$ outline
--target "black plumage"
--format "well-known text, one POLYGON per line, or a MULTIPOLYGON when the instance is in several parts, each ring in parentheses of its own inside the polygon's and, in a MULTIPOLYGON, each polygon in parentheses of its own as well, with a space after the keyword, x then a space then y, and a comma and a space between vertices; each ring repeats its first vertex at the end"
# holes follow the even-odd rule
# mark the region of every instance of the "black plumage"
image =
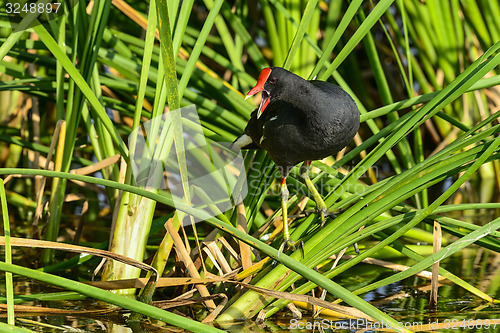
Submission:
POLYGON ((338 86, 327 82, 313 80, 308 81, 282 68, 274 67, 263 69, 259 76, 256 86, 247 94, 247 98, 262 91, 262 99, 260 105, 252 114, 243 134, 232 144, 240 149, 251 148, 260 148, 266 150, 281 172, 282 177, 281 188, 281 199, 283 223, 283 241, 280 251, 286 246, 294 247, 294 243, 290 237, 287 220, 287 212, 288 190, 286 184, 286 178, 292 168, 300 162, 304 162, 305 168, 300 170, 307 186, 317 204, 317 208, 321 213, 322 224, 324 224, 328 209, 309 177, 308 172, 310 161, 324 158, 340 151, 353 139, 360 125, 360 118, 358 109, 355 102, 348 93, 338 86))
POLYGON ((257 118, 260 107, 253 112, 245 130, 245 135, 251 138, 251 142, 238 148, 260 148, 266 150, 282 172, 282 176, 286 177, 291 169, 300 162, 321 159, 337 153, 351 141, 359 127, 359 112, 355 103, 348 93, 338 86, 330 83, 316 80, 309 81, 281 68, 273 67, 263 89, 263 93, 268 95, 270 101, 261 116, 257 118), (273 78, 277 78, 274 83, 269 82, 273 78))

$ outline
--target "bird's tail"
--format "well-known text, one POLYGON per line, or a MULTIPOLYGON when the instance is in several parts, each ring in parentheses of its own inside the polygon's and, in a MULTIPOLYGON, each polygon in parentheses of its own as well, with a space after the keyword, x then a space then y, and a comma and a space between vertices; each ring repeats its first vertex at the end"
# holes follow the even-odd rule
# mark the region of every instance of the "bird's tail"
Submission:
POLYGON ((253 142, 252 138, 245 134, 243 134, 235 140, 231 145, 230 148, 231 150, 238 149, 258 149, 258 146, 253 142))

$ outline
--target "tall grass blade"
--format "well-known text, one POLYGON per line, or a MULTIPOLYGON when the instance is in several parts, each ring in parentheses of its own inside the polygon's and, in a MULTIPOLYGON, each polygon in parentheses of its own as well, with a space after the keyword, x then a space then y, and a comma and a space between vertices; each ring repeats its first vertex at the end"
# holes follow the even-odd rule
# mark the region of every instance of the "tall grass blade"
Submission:
MULTIPOLYGON (((2 214, 3 225, 5 240, 5 264, 10 265, 12 264, 12 250, 10 238, 10 227, 8 211, 7 202, 5 194, 5 190, 4 183, 3 179, 0 179, 0 198, 2 214)), ((5 276, 6 289, 7 317, 7 323, 10 325, 15 325, 14 308, 14 301, 13 280, 12 273, 6 271, 5 276)))

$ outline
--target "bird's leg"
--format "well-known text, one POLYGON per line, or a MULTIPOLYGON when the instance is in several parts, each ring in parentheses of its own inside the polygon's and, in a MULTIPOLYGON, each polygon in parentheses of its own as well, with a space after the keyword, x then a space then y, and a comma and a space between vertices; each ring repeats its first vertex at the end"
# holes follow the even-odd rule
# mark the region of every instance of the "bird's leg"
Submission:
POLYGON ((327 207, 324 201, 309 177, 309 167, 312 161, 305 161, 303 165, 301 166, 300 171, 301 176, 304 180, 308 189, 312 195, 314 200, 317 205, 317 209, 320 213, 321 219, 321 226, 323 226, 325 222, 325 216, 330 215, 327 207))
MULTIPOLYGON (((289 230, 288 225, 288 215, 287 206, 289 194, 286 183, 286 177, 282 177, 281 182, 281 186, 280 190, 281 196, 282 216, 283 224, 283 241, 278 252, 282 252, 286 249, 291 248, 294 252, 296 249, 296 243, 291 239, 289 230)), ((300 240, 301 254, 303 259, 305 255, 304 243, 300 240)))
POLYGON ((283 242, 281 248, 282 251, 285 246, 293 246, 294 245, 290 237, 288 225, 287 203, 288 203, 289 192, 287 188, 286 179, 286 177, 282 177, 281 182, 280 192, 281 196, 282 218, 283 224, 283 242))

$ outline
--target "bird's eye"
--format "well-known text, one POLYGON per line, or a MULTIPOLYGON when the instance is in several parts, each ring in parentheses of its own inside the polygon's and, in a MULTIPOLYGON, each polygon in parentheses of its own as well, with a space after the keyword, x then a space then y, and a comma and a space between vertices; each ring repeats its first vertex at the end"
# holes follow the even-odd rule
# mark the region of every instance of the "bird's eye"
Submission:
POLYGON ((277 82, 277 78, 275 77, 271 77, 270 79, 270 83, 276 83, 277 82))

